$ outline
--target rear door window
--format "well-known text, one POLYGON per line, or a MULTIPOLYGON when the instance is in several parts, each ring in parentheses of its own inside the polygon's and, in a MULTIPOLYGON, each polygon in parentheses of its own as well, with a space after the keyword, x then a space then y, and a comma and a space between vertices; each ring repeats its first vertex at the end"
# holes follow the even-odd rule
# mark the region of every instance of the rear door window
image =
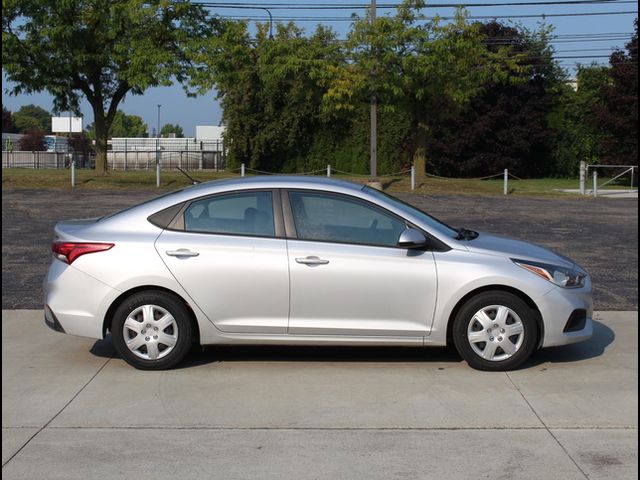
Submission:
POLYGON ((240 192, 214 196, 192 202, 184 213, 184 229, 188 232, 213 233, 222 234, 273 237, 275 234, 272 193, 268 191, 255 191, 251 192, 240 192))

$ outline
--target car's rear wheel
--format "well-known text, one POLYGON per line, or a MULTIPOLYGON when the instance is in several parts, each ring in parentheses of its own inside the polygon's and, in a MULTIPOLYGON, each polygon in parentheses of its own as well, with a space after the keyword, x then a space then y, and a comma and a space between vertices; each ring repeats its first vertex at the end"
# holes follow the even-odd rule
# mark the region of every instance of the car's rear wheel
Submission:
POLYGON ((193 327, 187 308, 177 297, 161 291, 146 291, 137 293, 126 299, 115 311, 111 328, 115 348, 125 361, 138 369, 151 370, 159 370, 171 368, 183 360, 189 352, 194 338, 193 327))
POLYGON ((457 350, 472 368, 489 371, 501 371, 514 369, 527 360, 535 349, 538 339, 538 330, 535 318, 536 313, 520 298, 508 292, 492 291, 482 293, 468 300, 459 311, 454 321, 453 330, 453 339, 457 350))

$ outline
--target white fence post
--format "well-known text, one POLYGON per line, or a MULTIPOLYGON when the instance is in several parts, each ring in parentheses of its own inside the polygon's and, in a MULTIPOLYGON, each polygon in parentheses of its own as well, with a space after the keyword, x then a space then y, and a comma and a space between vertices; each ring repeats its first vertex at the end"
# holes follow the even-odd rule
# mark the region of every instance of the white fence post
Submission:
POLYGON ((160 188, 160 150, 157 150, 156 157, 156 187, 160 188))
POLYGON ((503 190, 503 194, 506 195, 508 194, 508 169, 504 169, 504 175, 503 190))
POLYGON ((597 170, 594 169, 593 174, 593 196, 596 197, 597 197, 597 176, 598 178, 597 170))
POLYGON ((75 187, 76 174, 75 167, 75 158, 74 160, 72 156, 70 167, 71 169, 71 186, 72 188, 75 187))
POLYGON ((415 190, 416 179, 415 172, 415 165, 412 164, 411 167, 411 190, 415 190))
POLYGON ((331 177, 331 165, 327 165, 327 167, 326 171, 327 177, 331 177))
POLYGON ((245 165, 243 162, 241 165, 241 171, 240 169, 241 177, 243 177, 245 176, 245 165))
POLYGON ((581 160, 580 165, 579 175, 580 181, 580 193, 581 195, 585 195, 586 187, 586 162, 581 160))

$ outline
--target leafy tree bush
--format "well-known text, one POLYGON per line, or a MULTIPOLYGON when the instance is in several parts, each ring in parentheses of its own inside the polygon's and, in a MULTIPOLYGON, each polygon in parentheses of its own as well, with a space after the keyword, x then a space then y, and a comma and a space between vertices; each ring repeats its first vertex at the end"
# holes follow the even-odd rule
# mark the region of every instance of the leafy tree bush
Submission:
POLYGON ((176 139, 177 138, 184 138, 184 135, 183 130, 181 126, 177 124, 165 124, 161 129, 161 136, 165 137, 169 137, 171 133, 172 134, 175 134, 176 139))
POLYGON ((599 141, 602 163, 616 165, 638 165, 638 23, 637 18, 634 23, 635 31, 631 41, 626 46, 626 51, 618 50, 613 53, 610 58, 610 68, 608 72, 608 82, 603 83, 599 92, 600 103, 595 106, 592 118, 592 124, 601 135, 599 141))
MULTIPOLYGON (((146 136, 148 133, 148 127, 141 117, 134 115, 127 115, 122 110, 118 110, 115 114, 111 126, 109 138, 130 137, 137 138, 146 136)), ((92 140, 96 139, 95 123, 93 123, 88 126, 88 135, 92 140)))
MULTIPOLYGON (((523 29, 509 26, 494 21, 480 26, 480 32, 485 38, 484 42, 490 50, 509 48, 509 59, 519 59, 522 66, 510 72, 508 76, 489 81, 480 92, 471 99, 466 107, 457 114, 447 118, 441 115, 438 122, 434 122, 428 148, 430 155, 429 169, 438 175, 461 177, 478 177, 498 173, 507 168, 517 176, 547 176, 553 169, 551 153, 553 146, 553 133, 548 124, 547 119, 554 106, 557 88, 565 81, 563 75, 554 62, 545 31, 532 33, 523 29)), ((451 108, 445 105, 442 112, 452 112, 451 108)))
POLYGON ((2 133, 18 133, 19 131, 17 126, 15 125, 11 111, 3 106, 2 109, 2 133))
POLYGON ((47 110, 35 105, 31 104, 23 106, 13 114, 14 121, 20 133, 26 133, 35 128, 47 133, 51 133, 51 114, 47 110))
POLYGON ((75 152, 88 152, 92 149, 91 142, 87 135, 83 133, 72 133, 68 140, 69 144, 71 150, 75 152))
POLYGON ((320 107, 325 93, 324 78, 330 69, 345 61, 341 46, 336 40, 335 32, 321 26, 309 37, 304 36, 303 31, 291 23, 278 25, 275 36, 271 39, 264 25, 259 27, 255 40, 251 38, 246 21, 228 25, 220 35, 220 46, 209 59, 214 73, 212 81, 216 86, 223 109, 223 117, 227 127, 225 135, 231 165, 244 163, 251 168, 275 172, 290 169, 306 168, 306 164, 297 165, 293 160, 307 155, 313 142, 333 119, 323 113, 320 107))
POLYGON ((78 110, 80 98, 85 97, 92 107, 95 124, 96 152, 96 172, 105 174, 107 142, 118 106, 127 94, 140 95, 150 87, 169 85, 176 80, 185 84, 204 70, 197 58, 203 52, 203 44, 213 36, 213 26, 221 22, 218 17, 209 15, 204 6, 185 0, 117 0, 105 1, 83 0, 8 0, 2 2, 2 68, 8 79, 14 83, 13 94, 47 91, 54 97, 54 105, 57 110, 78 110))
POLYGON ((600 155, 599 144, 599 134, 590 121, 594 107, 599 101, 598 97, 601 86, 607 82, 608 68, 597 65, 578 67, 575 89, 568 84, 561 87, 556 106, 548 118, 549 123, 554 135, 554 143, 552 155, 553 175, 565 177, 574 177, 578 175, 580 161, 585 161, 592 164, 599 162, 600 155))
POLYGON ((22 151, 46 151, 47 147, 46 146, 45 135, 44 131, 35 127, 25 133, 23 137, 19 141, 19 149, 22 151))

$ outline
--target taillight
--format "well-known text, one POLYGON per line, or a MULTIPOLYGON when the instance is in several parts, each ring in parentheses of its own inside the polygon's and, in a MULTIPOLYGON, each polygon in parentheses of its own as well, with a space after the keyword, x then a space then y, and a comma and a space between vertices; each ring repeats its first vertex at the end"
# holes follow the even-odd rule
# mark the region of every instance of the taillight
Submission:
POLYGON ((111 243, 86 243, 64 242, 53 242, 52 247, 52 251, 57 258, 66 263, 71 264, 79 257, 86 254, 99 252, 109 250, 115 245, 111 243))

